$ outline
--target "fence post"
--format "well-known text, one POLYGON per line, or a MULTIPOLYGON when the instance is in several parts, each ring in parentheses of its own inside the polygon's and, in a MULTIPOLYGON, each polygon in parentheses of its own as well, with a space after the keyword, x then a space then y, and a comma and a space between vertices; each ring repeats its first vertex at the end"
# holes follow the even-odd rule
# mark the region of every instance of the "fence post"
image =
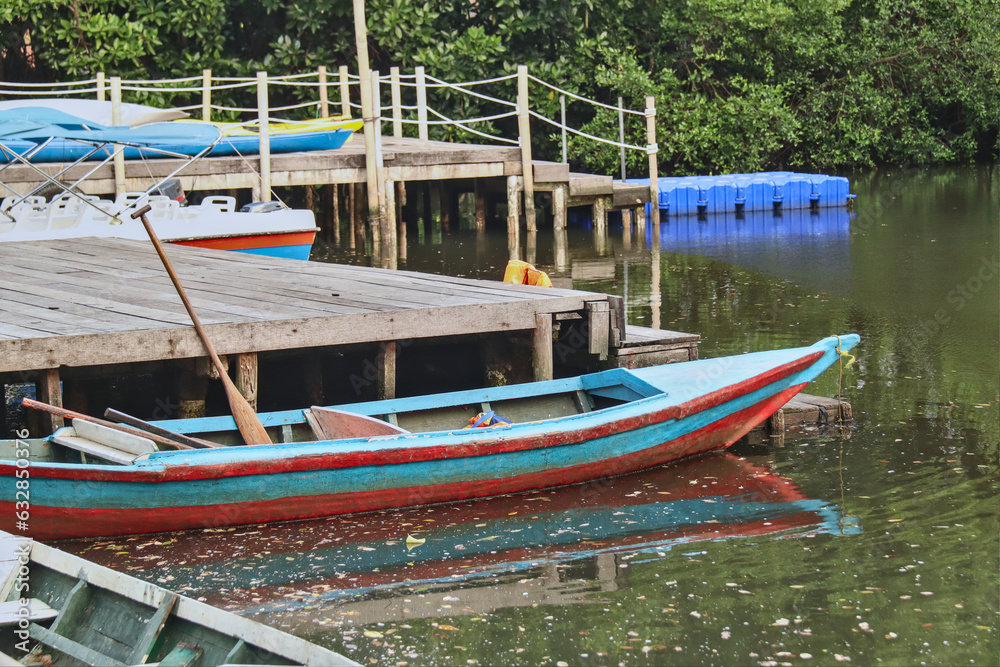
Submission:
POLYGON ((96 99, 99 101, 105 101, 106 81, 105 72, 101 71, 96 73, 96 99))
MULTIPOLYGON (((121 78, 116 76, 112 76, 110 82, 111 86, 112 126, 120 126, 122 123, 122 101, 121 78)), ((125 172, 123 146, 115 144, 113 150, 115 151, 113 160, 114 168, 115 193, 116 197, 125 191, 125 172)))
POLYGON ((560 94, 561 125, 562 158, 563 163, 567 163, 567 141, 566 118, 566 114, 565 95, 560 94))
POLYGON ((618 109, 619 131, 620 154, 621 172, 621 179, 623 183, 626 181, 626 150, 624 145, 625 141, 624 119, 623 98, 618 96, 618 109))
POLYGON ((400 81, 399 67, 390 67, 390 86, 393 124, 393 136, 397 138, 402 137, 402 113, 400 81))
POLYGON ((534 202, 534 189, 531 148, 528 91, 528 71, 526 65, 518 65, 518 95, 517 99, 519 144, 521 149, 524 199, 525 205, 524 209, 528 232, 537 232, 534 202))
POLYGON ((206 122, 210 121, 211 116, 212 78, 212 69, 204 69, 202 75, 202 120, 206 122))
POLYGON ((325 65, 318 65, 318 72, 319 94, 319 105, 320 117, 324 118, 329 116, 329 106, 327 80, 327 69, 325 65))
POLYGON ((425 72, 423 66, 418 66, 415 68, 418 126, 418 138, 422 140, 428 140, 429 136, 428 125, 427 106, 426 87, 425 72))
POLYGON ((345 65, 341 65, 338 70, 339 86, 341 101, 341 115, 345 117, 351 117, 350 98, 349 82, 348 67, 345 65))
POLYGON ((657 154, 656 131, 656 121, 655 98, 649 95, 646 99, 646 107, 645 111, 647 130, 647 149, 649 160, 650 194, 651 200, 651 223, 653 227, 653 238, 655 246, 659 249, 660 223, 657 154))
POLYGON ((266 202, 271 200, 271 173, 269 135, 269 109, 267 71, 257 71, 257 88, 260 171, 260 201, 266 202))

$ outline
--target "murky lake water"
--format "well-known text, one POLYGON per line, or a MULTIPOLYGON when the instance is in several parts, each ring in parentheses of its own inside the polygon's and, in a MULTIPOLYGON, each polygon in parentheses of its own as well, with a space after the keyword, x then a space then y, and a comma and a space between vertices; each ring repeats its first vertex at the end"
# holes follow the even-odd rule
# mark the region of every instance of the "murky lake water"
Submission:
MULTIPOLYGON (((793 664, 996 665, 1000 654, 1000 522, 998 516, 1000 413, 1000 267, 998 263, 1000 171, 971 168, 852 176, 856 214, 844 210, 708 220, 668 218, 661 227, 661 248, 636 234, 626 241, 613 221, 607 239, 595 238, 586 219, 573 222, 565 246, 549 233, 539 237, 533 260, 568 286, 626 296, 629 323, 700 333, 702 358, 809 343, 830 334, 860 332, 856 363, 843 371, 843 396, 853 404, 855 425, 847 435, 816 434, 599 483, 495 500, 284 525, 69 543, 62 547, 334 648, 360 662, 420 665, 793 664)), ((412 225, 404 269, 499 279, 506 261, 506 240, 501 230, 478 237, 465 219, 453 232, 412 225)), ((316 253, 332 261, 366 263, 363 255, 327 244, 316 253)), ((832 368, 808 392, 830 396, 838 394, 838 368, 832 368)))

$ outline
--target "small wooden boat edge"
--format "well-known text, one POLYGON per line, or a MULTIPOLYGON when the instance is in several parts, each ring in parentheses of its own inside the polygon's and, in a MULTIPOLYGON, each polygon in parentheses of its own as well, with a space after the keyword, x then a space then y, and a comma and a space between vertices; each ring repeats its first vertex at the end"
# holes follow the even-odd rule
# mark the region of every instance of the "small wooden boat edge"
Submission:
POLYGON ((8 569, 0 573, 0 599, 5 600, 15 593, 19 568, 28 561, 21 554, 28 550, 31 562, 71 577, 85 580, 88 585, 154 608, 160 607, 168 597, 176 595, 177 600, 170 615, 177 618, 242 641, 251 649, 260 649, 303 665, 339 667, 358 664, 345 656, 279 630, 170 591, 164 588, 99 565, 39 542, 0 531, 1 556, 0 565, 8 569), (26 549, 18 545, 29 543, 26 549))

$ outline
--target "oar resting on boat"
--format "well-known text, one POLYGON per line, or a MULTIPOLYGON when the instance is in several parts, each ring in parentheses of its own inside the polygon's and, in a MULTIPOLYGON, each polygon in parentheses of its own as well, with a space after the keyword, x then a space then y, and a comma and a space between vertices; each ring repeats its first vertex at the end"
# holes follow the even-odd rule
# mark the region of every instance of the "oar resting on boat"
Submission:
POLYGON ((175 433, 161 427, 156 426, 110 409, 106 410, 106 415, 115 418, 121 417, 118 421, 129 421, 132 425, 126 425, 94 417, 25 397, 21 400, 24 407, 43 411, 69 420, 78 419, 91 422, 124 433, 148 439, 159 445, 172 449, 211 448, 219 445, 208 441, 175 433))
POLYGON ((260 423, 275 444, 269 447, 246 446, 233 416, 160 421, 152 424, 168 431, 235 446, 155 452, 138 437, 104 458, 94 452, 81 463, 80 440, 108 438, 108 430, 80 419, 47 439, 0 441, 0 529, 15 530, 18 471, 29 465, 32 484, 45 492, 32 493, 29 534, 39 539, 104 536, 270 522, 500 495, 618 475, 726 448, 773 414, 860 340, 854 335, 828 337, 810 346, 635 369, 614 369, 567 379, 336 406, 336 410, 309 408, 260 414, 260 423), (493 411, 513 423, 467 429, 470 417, 493 411))

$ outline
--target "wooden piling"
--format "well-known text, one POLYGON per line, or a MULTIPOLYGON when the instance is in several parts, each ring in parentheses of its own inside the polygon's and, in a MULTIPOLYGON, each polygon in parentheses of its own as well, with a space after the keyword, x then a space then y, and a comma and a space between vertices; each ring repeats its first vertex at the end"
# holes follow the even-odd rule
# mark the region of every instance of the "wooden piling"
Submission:
MULTIPOLYGON (((59 368, 51 368, 39 371, 36 381, 36 395, 40 401, 44 402, 57 407, 63 407, 63 399, 59 368)), ((63 417, 44 412, 40 417, 40 426, 46 436, 65 425, 63 417)))
POLYGON ((396 371, 397 343, 393 341, 379 342, 377 357, 377 400, 396 398, 396 371))
POLYGON ((236 387, 254 410, 256 411, 258 406, 258 357, 256 352, 247 352, 236 355, 233 381, 236 387))
MULTIPOLYGON (((507 213, 508 251, 509 259, 516 260, 520 258, 520 240, 519 236, 520 228, 520 189, 522 180, 517 176, 507 176, 507 213)), ((480 206, 480 193, 477 188, 476 200, 477 218, 477 225, 480 206)))
POLYGON ((536 323, 532 339, 534 381, 543 381, 553 379, 553 342, 552 338, 553 332, 552 315, 548 313, 538 313, 535 317, 536 323))

